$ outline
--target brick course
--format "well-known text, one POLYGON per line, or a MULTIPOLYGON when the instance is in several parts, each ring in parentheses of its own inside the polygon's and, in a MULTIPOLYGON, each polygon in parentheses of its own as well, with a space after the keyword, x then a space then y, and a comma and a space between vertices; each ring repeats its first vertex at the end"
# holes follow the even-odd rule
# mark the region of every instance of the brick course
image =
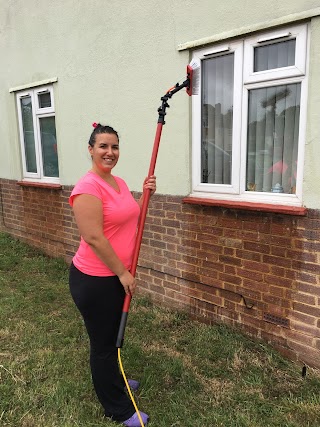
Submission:
POLYGON ((63 187, 63 189, 20 186, 16 181, 1 179, 0 184, 1 197, 0 200, 1 205, 0 210, 0 230, 7 232, 13 236, 22 240, 31 245, 38 247, 49 255, 57 257, 62 257, 69 261, 73 255, 78 245, 79 239, 77 228, 70 208, 68 202, 68 198, 71 191, 71 187, 63 187))
MULTIPOLYGON (((297 216, 278 213, 251 211, 214 206, 205 206, 184 204, 181 197, 156 195, 151 199, 140 254, 137 275, 140 294, 149 295, 155 303, 187 311, 191 317, 208 323, 223 322, 236 327, 253 336, 264 339, 288 357, 318 368, 320 367, 320 278, 320 210, 307 210, 306 216, 297 216)), ((1 179, 0 229, 32 245, 40 248, 50 255, 62 257, 69 263, 78 246, 79 236, 68 201, 72 187, 64 186, 60 189, 54 189, 19 186, 16 181, 1 179)), ((139 193, 134 193, 134 197, 139 197, 139 193)))

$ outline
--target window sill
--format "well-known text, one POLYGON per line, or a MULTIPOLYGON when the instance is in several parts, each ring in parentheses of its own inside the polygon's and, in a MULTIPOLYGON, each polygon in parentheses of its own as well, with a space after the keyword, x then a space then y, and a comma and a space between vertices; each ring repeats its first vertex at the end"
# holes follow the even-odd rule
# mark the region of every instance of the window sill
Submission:
POLYGON ((209 206, 215 206, 224 207, 232 209, 250 210, 257 211, 276 213, 291 215, 305 216, 307 213, 307 208, 303 207, 282 205, 277 205, 261 203, 255 203, 239 201, 218 200, 205 198, 193 197, 185 197, 181 202, 188 204, 193 204, 209 206))
POLYGON ((62 185, 60 184, 48 183, 40 182, 22 181, 18 181, 17 184, 23 187, 29 187, 44 188, 52 190, 60 190, 62 189, 62 185))

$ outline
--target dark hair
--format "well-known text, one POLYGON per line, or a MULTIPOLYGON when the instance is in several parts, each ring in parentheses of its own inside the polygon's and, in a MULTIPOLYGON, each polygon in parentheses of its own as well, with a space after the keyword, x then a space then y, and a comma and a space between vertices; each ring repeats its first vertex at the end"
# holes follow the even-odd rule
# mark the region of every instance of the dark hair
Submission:
POLYGON ((94 125, 93 123, 94 129, 91 134, 89 141, 89 145, 92 147, 93 147, 95 143, 95 139, 97 134, 103 134, 107 133, 108 134, 115 134, 119 142, 119 137, 117 131, 115 131, 111 126, 105 125, 101 125, 99 122, 98 124, 94 123, 94 125))

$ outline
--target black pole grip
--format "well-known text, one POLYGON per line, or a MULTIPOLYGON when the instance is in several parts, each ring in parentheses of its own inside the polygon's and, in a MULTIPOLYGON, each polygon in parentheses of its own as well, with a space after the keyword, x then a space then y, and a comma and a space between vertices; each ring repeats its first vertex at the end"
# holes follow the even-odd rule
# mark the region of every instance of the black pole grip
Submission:
POLYGON ((126 326, 128 316, 128 312, 122 312, 122 314, 119 329, 116 343, 116 347, 118 348, 122 348, 123 343, 124 339, 124 334, 126 326))

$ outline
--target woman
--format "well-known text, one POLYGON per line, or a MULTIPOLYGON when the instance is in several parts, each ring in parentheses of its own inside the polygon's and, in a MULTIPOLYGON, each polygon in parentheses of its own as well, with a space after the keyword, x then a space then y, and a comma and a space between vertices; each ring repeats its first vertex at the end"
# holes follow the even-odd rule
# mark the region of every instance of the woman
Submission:
MULTIPOLYGON (((97 396, 103 407, 106 415, 128 427, 140 427, 138 416, 125 390, 124 383, 118 367, 116 342, 125 294, 134 295, 136 282, 130 271, 138 221, 143 200, 143 194, 138 202, 135 201, 124 181, 111 173, 119 158, 119 141, 118 134, 112 127, 94 123, 95 128, 90 137, 88 149, 92 159, 92 169, 78 181, 71 194, 69 201, 73 209, 76 221, 81 237, 80 245, 71 265, 69 281, 71 294, 83 318, 90 340, 90 364, 93 383, 97 396)), ((144 180, 143 189, 149 189, 152 196, 156 189, 156 177, 152 176, 144 180)), ((139 412, 145 425, 149 415, 139 412)), ((132 386, 137 388, 139 383, 132 381, 132 386)))

